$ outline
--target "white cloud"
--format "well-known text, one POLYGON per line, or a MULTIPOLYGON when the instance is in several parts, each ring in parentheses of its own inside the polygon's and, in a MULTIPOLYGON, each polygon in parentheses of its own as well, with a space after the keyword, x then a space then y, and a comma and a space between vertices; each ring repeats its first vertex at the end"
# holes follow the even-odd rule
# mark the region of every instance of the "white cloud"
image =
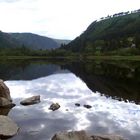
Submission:
POLYGON ((5 3, 10 2, 15 2, 19 0, 1 0, 0 3, 5 2, 3 3, 7 2, 5 3))
POLYGON ((0 4, 0 16, 1 20, 0 25, 0 30, 7 32, 31 32, 40 34, 56 38, 67 38, 72 39, 79 35, 85 30, 90 23, 99 18, 103 16, 107 16, 109 14, 113 14, 118 12, 132 10, 139 9, 139 0, 135 0, 135 2, 131 0, 105 0, 107 1, 99 0, 5 0, 7 1, 2 0, 0 4))

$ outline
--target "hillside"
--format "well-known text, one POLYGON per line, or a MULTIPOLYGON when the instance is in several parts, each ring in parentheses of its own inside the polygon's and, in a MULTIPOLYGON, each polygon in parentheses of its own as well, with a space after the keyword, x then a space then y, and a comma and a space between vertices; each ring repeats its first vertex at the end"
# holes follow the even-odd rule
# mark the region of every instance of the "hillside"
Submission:
POLYGON ((49 38, 44 36, 36 35, 38 34, 26 33, 7 33, 0 31, 0 47, 3 48, 8 48, 25 46, 31 49, 38 50, 40 49, 44 50, 49 49, 47 50, 52 49, 53 49, 57 48, 61 46, 61 44, 67 44, 71 41, 69 40, 64 40, 49 38))
POLYGON ((58 43, 52 39, 47 37, 41 36, 36 34, 28 33, 10 33, 11 37, 16 40, 22 45, 24 44, 26 46, 32 49, 36 49, 34 50, 41 49, 43 50, 50 49, 58 48, 60 45, 58 45, 58 43))
POLYGON ((19 47, 20 45, 16 39, 15 41, 14 37, 13 39, 10 34, 6 33, 0 31, 0 48, 8 48, 19 47))
POLYGON ((129 12, 114 14, 113 16, 109 16, 105 18, 101 18, 99 21, 95 21, 87 28, 85 32, 78 37, 67 45, 62 48, 71 50, 74 52, 86 52, 95 53, 97 54, 101 52, 107 52, 112 51, 123 48, 127 48, 132 47, 132 43, 135 47, 140 48, 140 10, 138 10, 130 13, 129 12))

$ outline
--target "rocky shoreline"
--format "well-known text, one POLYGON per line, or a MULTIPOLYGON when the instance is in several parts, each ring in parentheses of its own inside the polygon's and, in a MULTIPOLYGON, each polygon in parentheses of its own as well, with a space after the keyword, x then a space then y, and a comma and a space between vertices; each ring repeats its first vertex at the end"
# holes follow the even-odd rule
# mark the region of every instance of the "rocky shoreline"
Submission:
POLYGON ((17 134, 18 130, 19 132, 19 127, 17 125, 12 119, 7 116, 9 112, 15 105, 12 101, 12 99, 10 95, 10 91, 8 87, 5 84, 3 80, 0 80, 0 139, 3 139, 12 137, 17 134))

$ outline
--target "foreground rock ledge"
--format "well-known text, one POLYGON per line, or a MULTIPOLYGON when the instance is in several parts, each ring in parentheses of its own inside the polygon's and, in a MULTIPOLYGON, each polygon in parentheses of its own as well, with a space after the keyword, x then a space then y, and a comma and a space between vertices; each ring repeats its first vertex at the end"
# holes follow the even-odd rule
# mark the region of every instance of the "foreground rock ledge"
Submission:
POLYGON ((27 98, 19 103, 22 105, 26 105, 24 106, 31 105, 35 104, 40 103, 40 95, 36 95, 38 96, 33 96, 29 98, 27 98))
POLYGON ((14 137, 12 136, 16 135, 19 129, 20 128, 16 125, 18 124, 16 124, 7 116, 0 115, 0 139, 14 137))
POLYGON ((62 132, 55 134, 51 140, 127 140, 119 136, 113 135, 96 135, 88 136, 85 131, 73 131, 69 132, 62 132))

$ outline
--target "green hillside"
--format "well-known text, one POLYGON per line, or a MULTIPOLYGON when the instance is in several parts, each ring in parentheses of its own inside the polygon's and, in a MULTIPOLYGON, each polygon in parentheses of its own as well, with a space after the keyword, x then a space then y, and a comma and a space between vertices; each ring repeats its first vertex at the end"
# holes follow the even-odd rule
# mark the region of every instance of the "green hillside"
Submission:
POLYGON ((109 16, 105 18, 100 19, 99 21, 95 21, 90 25, 89 26, 86 31, 74 40, 68 44, 69 45, 63 47, 63 48, 71 50, 74 52, 87 52, 97 54, 109 52, 113 52, 113 51, 117 50, 121 52, 126 51, 127 52, 131 51, 127 48, 133 48, 131 47, 140 48, 140 10, 137 10, 137 11, 130 13, 129 12, 114 14, 113 16, 109 16))

